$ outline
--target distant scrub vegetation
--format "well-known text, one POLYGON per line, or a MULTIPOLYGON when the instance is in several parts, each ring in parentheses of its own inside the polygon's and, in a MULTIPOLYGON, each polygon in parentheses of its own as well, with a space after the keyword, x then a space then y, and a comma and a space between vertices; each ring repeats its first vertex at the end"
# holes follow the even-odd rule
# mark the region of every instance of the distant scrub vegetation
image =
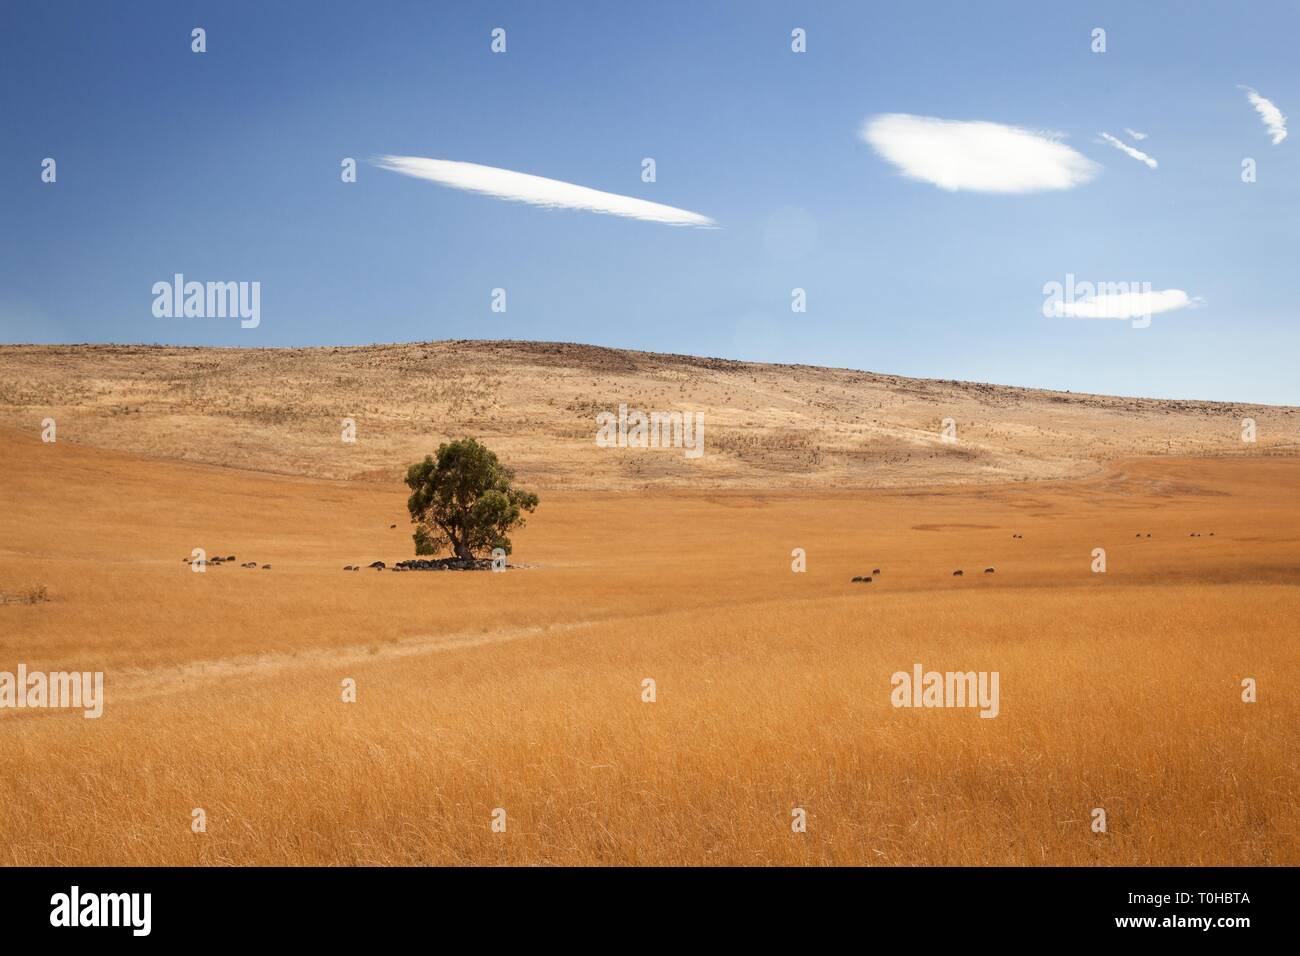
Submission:
POLYGON ((25 587, 16 592, 0 592, 0 605, 11 604, 26 604, 31 605, 48 602, 50 600, 48 588, 42 584, 38 584, 25 587))

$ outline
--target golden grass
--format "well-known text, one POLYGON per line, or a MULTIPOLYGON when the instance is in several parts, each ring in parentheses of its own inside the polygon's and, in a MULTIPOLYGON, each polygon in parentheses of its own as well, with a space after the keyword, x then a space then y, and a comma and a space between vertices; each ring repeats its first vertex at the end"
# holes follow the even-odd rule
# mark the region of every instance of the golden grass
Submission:
POLYGON ((1300 864, 1295 627, 1300 605, 1300 461, 1128 460, 1092 480, 885 492, 550 493, 516 543, 516 559, 536 566, 503 574, 341 572, 342 565, 411 555, 401 487, 270 476, 132 457, 0 429, 6 507, 0 511, 0 592, 45 581, 49 603, 0 607, 0 668, 105 670, 109 703, 99 721, 61 712, 0 712, 0 862, 11 864, 1196 864, 1300 864), (927 669, 999 670, 1002 714, 988 721, 970 710, 897 710, 890 706, 890 675, 920 661, 927 669), (180 560, 195 547, 274 565, 269 573, 226 566, 195 575, 180 560), (1107 574, 1089 572, 1092 548, 1107 548, 1107 574), (1258 680, 1259 703, 1240 701, 1242 677, 1258 680), (807 808, 808 833, 791 833, 791 808, 807 808), (1090 832, 1092 808, 1107 809, 1109 833, 1090 832), (793 547, 808 549, 808 573, 790 572, 793 547), (342 678, 358 681, 358 703, 340 701, 342 678), (207 810, 208 833, 190 832, 194 807, 207 810), (493 808, 507 809, 507 832, 490 831, 493 808), (657 681, 657 702, 640 701, 644 677, 657 681), (877 566, 883 573, 869 586, 848 580, 877 566))

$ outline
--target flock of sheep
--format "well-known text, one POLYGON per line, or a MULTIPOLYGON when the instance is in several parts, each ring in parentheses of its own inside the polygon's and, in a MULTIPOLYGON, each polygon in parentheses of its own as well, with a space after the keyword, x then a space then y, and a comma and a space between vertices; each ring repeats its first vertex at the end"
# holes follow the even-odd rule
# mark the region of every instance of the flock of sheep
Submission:
MULTIPOLYGON (((855 576, 851 579, 851 583, 872 583, 873 579, 881 574, 881 569, 877 568, 872 570, 871 575, 855 576)), ((958 577, 964 576, 964 570, 957 569, 952 572, 952 576, 958 577)), ((991 574, 995 573, 995 568, 991 566, 984 569, 984 574, 991 574)))
MULTIPOLYGON (((187 557, 182 559, 188 566, 219 566, 237 561, 235 554, 226 557, 198 558, 187 557)), ((456 562, 423 561, 413 561, 399 562, 392 570, 442 569, 443 564, 452 564, 456 562)), ((874 578, 882 573, 880 568, 874 568, 869 575, 854 576, 850 583, 872 583, 874 578)), ((386 569, 385 562, 375 561, 367 567, 382 571, 386 569)), ((240 564, 241 569, 259 569, 258 563, 250 561, 240 564)), ((1214 532, 1191 532, 1189 537, 1214 536, 1214 532)), ((359 571, 363 568, 359 565, 348 565, 343 568, 344 571, 359 571)), ((951 572, 953 577, 964 577, 964 569, 956 569, 951 572)), ((991 566, 984 568, 983 574, 994 574, 996 569, 991 566)), ((1141 538, 1151 538, 1152 534, 1139 532, 1134 537, 1141 538)), ((271 570, 271 564, 260 565, 261 570, 271 570)), ((1011 536, 1015 539, 1023 539, 1023 534, 1016 533, 1011 536)))
MULTIPOLYGON (((188 565, 202 567, 215 567, 234 562, 238 559, 234 554, 226 557, 196 558, 186 557, 181 560, 188 565)), ((240 568, 251 569, 259 568, 258 563, 250 561, 240 564, 240 568)), ((270 570, 272 566, 268 564, 259 566, 263 570, 270 570)))
MULTIPOLYGON (((870 575, 853 576, 850 583, 871 583, 874 577, 881 574, 881 568, 874 568, 870 575)), ((1190 532, 1189 537, 1215 536, 1213 531, 1207 533, 1199 532, 1190 532)), ((952 577, 961 577, 965 574, 963 569, 956 569, 952 571, 952 577)), ((1152 534, 1139 532, 1134 536, 1138 538, 1151 538, 1152 534)), ((996 569, 991 566, 984 569, 983 574, 994 574, 996 569)), ((1012 533, 1012 539, 1023 539, 1024 535, 1020 533, 1012 533)))

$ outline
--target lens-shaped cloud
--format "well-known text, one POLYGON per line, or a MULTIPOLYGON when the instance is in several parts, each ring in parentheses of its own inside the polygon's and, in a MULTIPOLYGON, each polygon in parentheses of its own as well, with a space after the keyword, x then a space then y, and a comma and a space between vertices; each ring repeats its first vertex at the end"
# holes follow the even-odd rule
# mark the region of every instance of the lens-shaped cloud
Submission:
POLYGON ((1102 167, 1061 142, 1058 135, 985 121, 957 121, 905 114, 881 114, 866 120, 859 134, 879 155, 900 169, 904 176, 952 191, 965 190, 994 193, 1014 194, 1073 188, 1093 180, 1102 167))
POLYGON ((717 225, 711 218, 697 213, 632 197, 597 190, 566 182, 494 167, 464 162, 409 156, 385 155, 373 161, 378 167, 454 188, 543 207, 582 210, 665 224, 711 227, 717 225))
POLYGON ((1194 299, 1181 289, 1168 289, 1157 291, 1146 291, 1099 294, 1072 302, 1057 300, 1048 305, 1055 316, 1088 319, 1128 319, 1153 315, 1185 308, 1200 303, 1200 299, 1194 299))

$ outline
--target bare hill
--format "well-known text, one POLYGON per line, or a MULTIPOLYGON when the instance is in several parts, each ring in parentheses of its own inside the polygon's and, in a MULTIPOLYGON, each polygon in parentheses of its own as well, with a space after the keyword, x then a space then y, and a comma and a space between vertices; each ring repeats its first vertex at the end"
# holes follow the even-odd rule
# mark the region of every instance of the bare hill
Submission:
POLYGON ((742 362, 554 343, 454 341, 383 346, 288 349, 228 349, 133 346, 0 346, 0 424, 37 431, 46 416, 56 420, 59 440, 156 456, 272 472, 357 480, 395 480, 411 462, 449 438, 470 435, 485 441, 534 486, 598 489, 657 486, 754 488, 904 486, 1057 478, 1089 474, 1104 460, 1137 455, 1295 455, 1300 447, 1300 408, 1126 398, 892 376, 852 370, 742 362), (622 405, 647 411, 704 412, 704 455, 691 461, 681 449, 598 448, 596 414, 622 405), (1242 442, 1242 418, 1257 421, 1258 441, 1242 442), (356 443, 342 441, 344 418, 356 421, 356 443), (943 440, 943 420, 954 421, 957 441, 943 440))

